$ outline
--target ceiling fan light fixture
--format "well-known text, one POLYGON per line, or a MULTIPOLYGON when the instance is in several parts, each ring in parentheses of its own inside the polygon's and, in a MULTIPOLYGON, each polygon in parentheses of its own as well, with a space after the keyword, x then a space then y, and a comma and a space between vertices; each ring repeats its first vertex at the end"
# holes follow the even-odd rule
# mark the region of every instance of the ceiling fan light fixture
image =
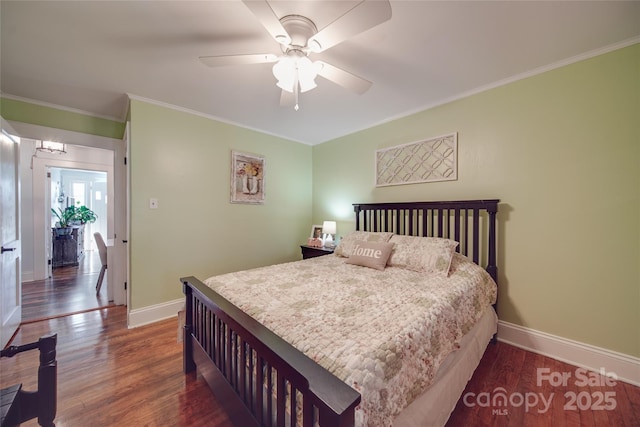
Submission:
POLYGON ((315 79, 303 78, 301 77, 299 80, 300 88, 300 92, 304 93, 317 87, 317 85, 314 80, 315 79))
POLYGON ((299 83, 301 92, 305 92, 316 87, 315 79, 318 73, 318 69, 316 65, 310 61, 308 57, 304 56, 284 56, 273 66, 272 70, 274 75, 278 81, 276 85, 285 91, 293 93, 299 83))
POLYGON ((293 94, 295 99, 295 110, 299 109, 298 100, 299 93, 309 91, 317 87, 315 79, 318 75, 355 93, 362 94, 371 87, 372 82, 328 63, 321 61, 311 62, 308 57, 311 53, 322 52, 354 36, 370 29, 390 19, 392 15, 390 0, 359 0, 347 11, 320 30, 312 20, 302 15, 292 14, 281 16, 276 14, 270 3, 275 0, 241 0, 260 22, 272 38, 280 44, 281 56, 269 54, 241 54, 233 55, 201 56, 200 60, 206 65, 212 67, 251 64, 274 63, 272 71, 277 81, 276 85, 281 89, 281 105, 289 105, 292 97, 288 94, 293 94))
POLYGON ((287 92, 293 93, 294 89, 294 85, 295 83, 293 79, 291 80, 286 80, 288 81, 280 80, 276 83, 276 86, 287 92))
POLYGON ((301 92, 305 92, 314 88, 317 87, 315 80, 317 73, 316 69, 314 65, 309 59, 309 58, 305 56, 303 57, 298 57, 296 63, 298 80, 299 80, 301 92))
POLYGON ((278 81, 277 86, 284 90, 292 93, 294 89, 296 69, 294 59, 288 56, 283 57, 273 66, 272 71, 274 75, 278 81))

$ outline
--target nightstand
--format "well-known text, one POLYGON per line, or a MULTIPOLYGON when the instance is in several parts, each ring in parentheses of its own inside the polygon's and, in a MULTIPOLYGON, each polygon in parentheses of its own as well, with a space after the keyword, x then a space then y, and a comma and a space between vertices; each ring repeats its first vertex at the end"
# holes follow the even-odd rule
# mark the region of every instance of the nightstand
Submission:
POLYGON ((306 259, 326 255, 332 254, 335 248, 315 247, 304 245, 300 245, 301 248, 303 259, 306 259))

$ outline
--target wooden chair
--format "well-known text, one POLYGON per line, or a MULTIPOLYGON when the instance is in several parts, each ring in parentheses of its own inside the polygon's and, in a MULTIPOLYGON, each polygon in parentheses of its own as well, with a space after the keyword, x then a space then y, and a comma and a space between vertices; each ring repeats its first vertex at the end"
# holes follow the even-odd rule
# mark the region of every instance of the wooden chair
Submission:
POLYGON ((96 286, 96 294, 99 294, 104 277, 107 267, 107 248, 105 243, 100 233, 95 231, 94 236, 98 249, 99 254, 102 266, 99 275, 96 286))
POLYGON ((57 333, 40 337, 39 341, 19 346, 10 346, 0 351, 0 357, 12 357, 19 353, 39 348, 40 356, 40 364, 38 368, 38 389, 34 391, 28 391, 22 390, 22 384, 17 384, 7 388, 0 390, 1 412, 1 427, 16 426, 31 419, 37 418, 39 425, 45 427, 53 427, 57 409, 57 368, 56 353, 57 333))

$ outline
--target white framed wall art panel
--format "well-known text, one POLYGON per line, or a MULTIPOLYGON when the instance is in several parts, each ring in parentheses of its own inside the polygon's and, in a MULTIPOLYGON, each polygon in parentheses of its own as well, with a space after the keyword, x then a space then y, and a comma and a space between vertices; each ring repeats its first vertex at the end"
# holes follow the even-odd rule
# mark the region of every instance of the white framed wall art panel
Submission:
POLYGON ((382 149, 376 151, 376 187, 431 182, 457 180, 457 132, 454 133, 382 149))

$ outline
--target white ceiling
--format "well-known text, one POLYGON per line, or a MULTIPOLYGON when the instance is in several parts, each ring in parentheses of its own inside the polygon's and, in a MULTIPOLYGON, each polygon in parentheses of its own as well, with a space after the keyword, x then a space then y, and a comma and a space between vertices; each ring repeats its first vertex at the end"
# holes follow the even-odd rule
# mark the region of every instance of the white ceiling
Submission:
MULTIPOLYGON (((550 1, 391 1, 393 18, 326 51, 312 56, 347 70, 375 83, 364 95, 356 95, 318 76, 318 88, 301 95, 299 111, 279 106, 280 91, 271 72, 271 64, 245 65, 212 69, 200 63, 198 56, 249 53, 280 53, 278 45, 242 1, 4 1, 0 2, 1 28, 1 89, 4 96, 36 101, 123 120, 127 109, 127 94, 197 112, 207 116, 307 144, 317 144, 491 87, 615 48, 640 42, 640 2, 550 1)), ((355 3, 351 1, 270 2, 277 15, 298 14, 309 17, 321 29, 355 3)))

